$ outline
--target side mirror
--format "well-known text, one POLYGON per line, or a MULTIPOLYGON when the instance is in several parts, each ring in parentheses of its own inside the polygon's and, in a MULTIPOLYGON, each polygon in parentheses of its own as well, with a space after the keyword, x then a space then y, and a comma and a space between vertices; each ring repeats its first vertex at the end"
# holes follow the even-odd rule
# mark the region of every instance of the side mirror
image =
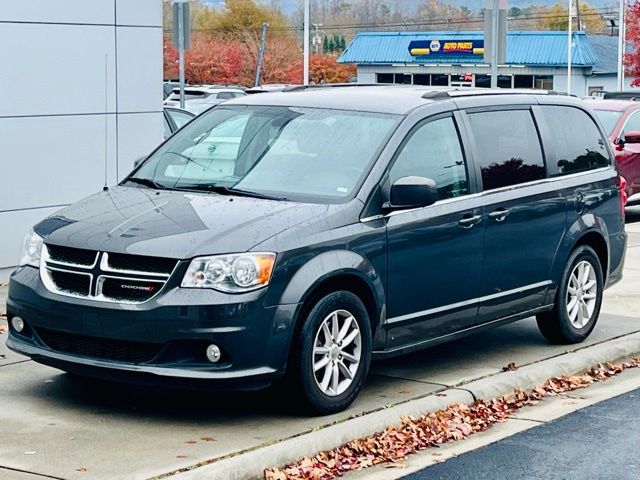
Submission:
POLYGON ((636 144, 640 144, 640 131, 630 131, 626 133, 625 134, 623 138, 624 142, 625 143, 636 144))
POLYGON ((392 184, 390 192, 390 201, 384 207, 394 209, 413 208, 424 207, 432 204, 436 202, 438 198, 438 193, 435 181, 431 179, 417 176, 401 177, 392 184))

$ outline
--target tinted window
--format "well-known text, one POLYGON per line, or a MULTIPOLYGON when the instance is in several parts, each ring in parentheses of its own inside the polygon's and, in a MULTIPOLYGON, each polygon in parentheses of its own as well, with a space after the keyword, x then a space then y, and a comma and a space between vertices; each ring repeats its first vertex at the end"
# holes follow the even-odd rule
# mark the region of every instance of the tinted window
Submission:
POLYGON ((233 92, 221 92, 217 94, 217 98, 220 99, 228 99, 235 98, 235 96, 233 92))
POLYGON ((560 106, 544 106, 543 109, 555 147, 556 161, 549 164, 549 175, 559 175, 579 172, 609 165, 609 156, 606 146, 605 141, 595 123, 588 114, 581 110, 576 108, 560 106))
POLYGON ((545 170, 542 152, 536 127, 530 112, 526 110, 506 110, 470 114, 470 120, 479 155, 478 161, 481 168, 483 186, 484 190, 488 190, 545 178, 545 170))
POLYGON ((468 185, 465 166, 465 162, 456 127, 452 118, 447 117, 424 124, 412 133, 409 139, 400 150, 396 160, 390 171, 390 178, 391 182, 406 176, 419 176, 433 179, 436 183, 440 199, 458 196, 468 193, 468 185))
POLYGON ((633 131, 640 131, 640 111, 632 114, 628 119, 626 124, 624 128, 624 132, 622 133, 625 133, 633 131))

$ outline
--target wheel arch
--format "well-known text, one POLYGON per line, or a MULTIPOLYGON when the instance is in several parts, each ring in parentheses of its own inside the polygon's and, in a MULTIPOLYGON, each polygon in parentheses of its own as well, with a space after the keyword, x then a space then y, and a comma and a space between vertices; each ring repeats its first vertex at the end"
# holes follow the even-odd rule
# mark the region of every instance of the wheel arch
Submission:
POLYGON ((591 214, 586 214, 577 218, 567 230, 558 251, 551 275, 553 282, 553 288, 550 288, 547 294, 547 304, 551 304, 554 301, 559 281, 567 261, 574 250, 580 246, 585 245, 594 249, 600 261, 602 267, 604 284, 606 285, 609 274, 610 254, 608 230, 606 223, 603 219, 598 216, 591 214))
POLYGON ((352 292, 362 300, 370 317, 372 336, 372 346, 375 350, 385 340, 382 326, 385 310, 385 292, 382 279, 372 264, 364 257, 354 252, 346 250, 337 250, 323 253, 314 257, 300 268, 290 280, 281 297, 281 303, 298 304, 293 321, 292 340, 296 338, 302 324, 301 320, 304 316, 310 310, 317 299, 333 291, 344 290, 352 292))

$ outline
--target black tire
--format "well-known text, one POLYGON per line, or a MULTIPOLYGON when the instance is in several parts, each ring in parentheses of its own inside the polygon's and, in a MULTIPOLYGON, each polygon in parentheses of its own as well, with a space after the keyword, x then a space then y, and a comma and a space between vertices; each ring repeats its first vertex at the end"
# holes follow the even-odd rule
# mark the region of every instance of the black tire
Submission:
POLYGON ((603 273, 599 258, 591 247, 583 245, 576 248, 569 257, 561 278, 557 291, 553 309, 537 315, 537 324, 541 333, 549 342, 557 344, 572 344, 584 341, 589 335, 596 325, 600 312, 604 287, 603 273), (594 310, 586 324, 579 328, 572 324, 567 309, 567 298, 570 276, 576 266, 582 261, 587 261, 593 269, 596 277, 597 287, 594 310))
POLYGON ((362 301, 353 293, 346 291, 337 291, 320 298, 302 320, 303 324, 298 337, 295 341, 295 346, 292 358, 291 369, 292 379, 298 392, 309 412, 322 415, 339 412, 347 408, 355 399, 362 388, 368 372, 371 356, 371 326, 368 313, 362 301), (319 331, 326 318, 338 310, 343 310, 349 312, 357 323, 360 333, 360 360, 350 385, 342 393, 332 396, 323 392, 316 381, 313 367, 314 363, 314 344, 319 331))

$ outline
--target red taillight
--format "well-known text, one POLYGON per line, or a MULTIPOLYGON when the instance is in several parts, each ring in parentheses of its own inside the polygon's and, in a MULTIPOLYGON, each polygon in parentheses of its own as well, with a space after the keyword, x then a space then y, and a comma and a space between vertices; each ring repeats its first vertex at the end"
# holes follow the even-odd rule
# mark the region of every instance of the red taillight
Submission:
POLYGON ((618 186, 620 193, 620 199, 621 209, 624 216, 624 210, 628 200, 627 189, 627 182, 626 180, 623 176, 619 175, 618 178, 618 186))

